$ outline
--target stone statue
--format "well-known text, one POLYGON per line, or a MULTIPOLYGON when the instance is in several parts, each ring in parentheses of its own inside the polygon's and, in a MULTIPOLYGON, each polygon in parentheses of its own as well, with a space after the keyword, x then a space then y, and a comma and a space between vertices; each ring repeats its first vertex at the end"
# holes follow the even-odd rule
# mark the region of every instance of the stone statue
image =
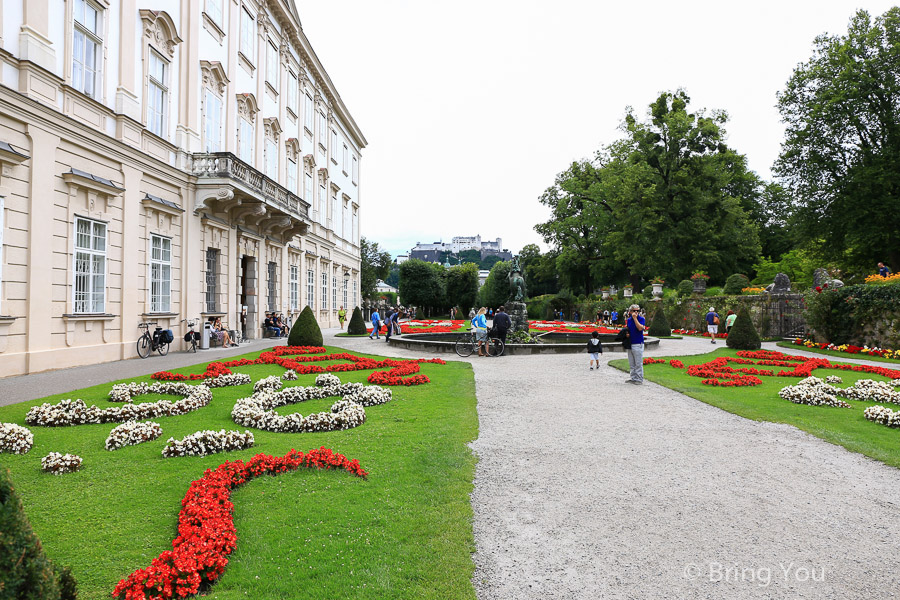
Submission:
POLYGON ((778 273, 775 278, 773 283, 766 287, 766 291, 771 294, 787 294, 791 293, 791 283, 789 277, 783 273, 778 273))
POLYGON ((508 276, 510 284, 510 300, 512 301, 523 302, 526 294, 526 287, 523 275, 522 274, 518 256, 517 255, 514 259, 508 276))
POLYGON ((844 285, 842 281, 831 276, 825 268, 817 268, 814 273, 814 277, 813 288, 827 288, 834 289, 842 287, 844 285))

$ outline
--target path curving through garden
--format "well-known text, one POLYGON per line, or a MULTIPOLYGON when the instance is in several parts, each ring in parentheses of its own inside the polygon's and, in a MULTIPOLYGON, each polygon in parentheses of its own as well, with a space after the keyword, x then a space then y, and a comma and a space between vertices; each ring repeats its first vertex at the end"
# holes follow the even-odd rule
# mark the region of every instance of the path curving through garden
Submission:
MULTIPOLYGON (((625 385, 626 374, 606 365, 590 373, 586 355, 543 355, 469 359, 475 371, 480 433, 472 446, 479 458, 472 498, 476 547, 474 583, 478 599, 617 598, 900 598, 900 574, 892 558, 900 554, 900 471, 811 436, 791 426, 747 420, 649 382, 642 386, 625 385)), ((329 342, 352 350, 409 358, 414 354, 365 338, 336 338, 329 342)), ((711 350, 708 340, 686 339, 664 343, 648 356, 699 354, 711 350)), ((607 352, 601 362, 625 356, 607 352)))

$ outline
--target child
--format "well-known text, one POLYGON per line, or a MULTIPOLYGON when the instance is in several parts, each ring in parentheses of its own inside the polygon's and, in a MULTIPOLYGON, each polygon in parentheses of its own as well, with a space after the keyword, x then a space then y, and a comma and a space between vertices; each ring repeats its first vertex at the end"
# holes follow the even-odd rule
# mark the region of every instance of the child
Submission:
POLYGON ((590 340, 588 340, 587 349, 590 355, 590 370, 593 371, 596 363, 597 370, 599 371, 599 356, 603 351, 598 332, 594 331, 590 340))

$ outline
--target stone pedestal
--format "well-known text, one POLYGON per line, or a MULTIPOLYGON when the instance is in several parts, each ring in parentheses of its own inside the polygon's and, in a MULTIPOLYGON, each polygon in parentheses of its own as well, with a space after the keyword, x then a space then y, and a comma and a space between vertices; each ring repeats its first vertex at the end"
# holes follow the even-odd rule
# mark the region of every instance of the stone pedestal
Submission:
POLYGON ((702 278, 692 279, 693 283, 693 293, 698 294, 705 294, 707 286, 707 280, 702 278))
POLYGON ((627 298, 631 298, 633 295, 633 288, 628 287, 624 287, 624 297, 627 298))
POLYGON ((510 316, 511 324, 510 333, 518 331, 529 331, 526 303, 511 301, 506 303, 507 314, 510 316))
POLYGON ((663 284, 654 284, 656 283, 652 284, 652 295, 656 298, 661 298, 663 294, 663 284))

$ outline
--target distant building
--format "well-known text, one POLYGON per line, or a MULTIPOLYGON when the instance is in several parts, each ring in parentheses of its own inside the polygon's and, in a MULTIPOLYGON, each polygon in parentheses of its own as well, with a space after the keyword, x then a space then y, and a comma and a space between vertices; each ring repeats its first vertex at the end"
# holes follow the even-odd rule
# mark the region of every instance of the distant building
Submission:
POLYGON ((410 256, 409 254, 401 254, 396 257, 395 262, 398 265, 402 264, 408 260, 409 260, 410 256))
POLYGON ((512 260, 512 253, 502 247, 502 241, 500 237, 493 241, 482 241, 481 235, 474 236, 459 236, 453 237, 451 242, 447 243, 441 242, 436 242, 428 244, 418 243, 410 252, 408 257, 429 262, 443 262, 445 253, 457 255, 461 252, 469 250, 478 251, 482 260, 486 257, 492 255, 498 256, 502 260, 512 260))
POLYGON ((483 286, 486 281, 486 280, 490 273, 490 270, 479 270, 478 273, 479 289, 483 286))
POLYGON ((376 283, 375 289, 377 293, 383 293, 388 292, 397 293, 399 292, 398 288, 390 285, 379 279, 376 283))

